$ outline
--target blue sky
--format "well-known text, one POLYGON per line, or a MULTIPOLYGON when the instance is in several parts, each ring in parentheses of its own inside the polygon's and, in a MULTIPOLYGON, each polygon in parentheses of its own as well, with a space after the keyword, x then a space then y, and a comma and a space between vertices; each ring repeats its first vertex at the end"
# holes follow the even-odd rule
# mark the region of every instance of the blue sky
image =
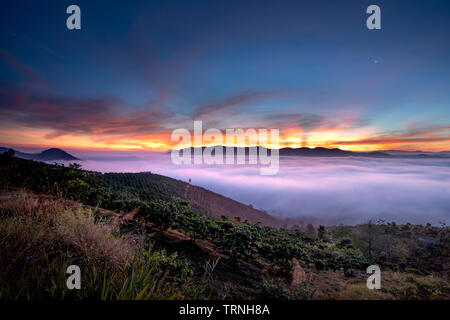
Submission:
POLYGON ((280 127, 285 138, 310 136, 315 138, 300 144, 310 146, 321 145, 365 149, 393 148, 442 150, 449 149, 450 83, 450 3, 446 1, 240 1, 23 1, 2 3, 0 24, 0 108, 3 130, 0 137, 3 144, 47 145, 76 143, 79 147, 89 147, 148 148, 147 140, 158 141, 164 146, 172 128, 187 126, 196 116, 213 126, 255 126, 280 127), (82 15, 82 30, 66 29, 66 7, 71 4, 80 5, 82 15), (366 29, 366 9, 371 3, 381 7, 382 30, 366 29), (18 138, 15 128, 24 133, 18 138), (349 144, 335 144, 349 140, 349 144))

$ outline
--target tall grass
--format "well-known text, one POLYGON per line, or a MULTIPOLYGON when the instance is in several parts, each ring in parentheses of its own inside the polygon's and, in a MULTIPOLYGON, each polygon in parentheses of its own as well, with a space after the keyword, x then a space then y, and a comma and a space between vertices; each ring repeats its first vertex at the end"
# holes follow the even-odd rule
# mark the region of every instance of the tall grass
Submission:
POLYGON ((183 298, 183 293, 186 287, 189 274, 189 266, 187 262, 173 254, 169 256, 163 251, 154 253, 151 248, 145 249, 142 242, 135 246, 119 235, 114 225, 107 221, 94 218, 92 211, 72 202, 34 196, 26 192, 0 193, 0 299, 131 299, 164 299, 183 298), (78 265, 81 270, 81 290, 69 290, 66 286, 66 268, 70 265, 78 265))

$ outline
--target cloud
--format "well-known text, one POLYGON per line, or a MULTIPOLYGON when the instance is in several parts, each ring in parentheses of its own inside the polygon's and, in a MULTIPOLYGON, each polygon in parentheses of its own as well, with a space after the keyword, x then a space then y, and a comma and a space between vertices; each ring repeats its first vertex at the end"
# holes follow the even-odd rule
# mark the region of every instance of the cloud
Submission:
POLYGON ((30 80, 34 83, 43 83, 44 81, 40 74, 36 72, 36 71, 24 64, 8 52, 2 49, 0 49, 0 58, 6 62, 12 69, 21 75, 28 80, 30 80))
POLYGON ((51 130, 47 137, 51 139, 68 134, 78 135, 82 134, 91 135, 95 138, 110 136, 130 138, 168 131, 164 125, 174 116, 169 111, 154 107, 149 107, 142 110, 134 111, 126 106, 122 101, 112 97, 100 98, 80 98, 56 96, 29 93, 24 89, 6 85, 0 85, 0 121, 4 124, 14 124, 30 128, 43 128, 51 130))
MULTIPOLYGON (((260 176, 258 166, 207 166, 193 165, 177 166, 172 164, 168 154, 150 155, 135 153, 123 153, 122 156, 135 156, 134 161, 126 160, 109 161, 109 153, 105 153, 103 162, 97 153, 95 159, 85 161, 81 164, 87 169, 114 172, 129 172, 150 171, 186 181, 192 178, 192 183, 206 188, 241 202, 266 210, 276 216, 293 219, 298 221, 331 224, 355 224, 373 220, 382 219, 404 223, 408 222, 424 224, 428 222, 436 224, 440 221, 450 222, 450 194, 447 186, 450 181, 450 163, 448 159, 386 159, 354 158, 313 158, 281 157, 280 162, 280 172, 274 176, 260 176)), ((92 159, 88 155, 84 155, 83 159, 92 159)))
POLYGON ((208 117, 214 113, 220 111, 247 104, 252 102, 257 101, 273 96, 273 93, 265 92, 248 92, 246 93, 241 93, 227 96, 220 101, 202 106, 193 113, 192 118, 196 120, 202 120, 203 117, 208 117))
MULTIPOLYGON (((72 136, 65 141, 73 143, 73 138, 83 136, 83 142, 88 141, 113 148, 116 144, 123 148, 145 148, 170 149, 175 143, 170 140, 171 133, 174 128, 192 128, 192 119, 203 120, 205 130, 212 127, 221 129, 228 128, 280 128, 280 141, 283 146, 291 145, 336 147, 347 146, 373 146, 372 149, 392 147, 404 148, 434 144, 434 149, 448 149, 450 137, 448 125, 427 126, 413 123, 407 129, 378 134, 368 131, 369 125, 358 113, 350 113, 343 112, 326 115, 278 110, 267 110, 259 113, 254 110, 242 111, 249 103, 279 96, 273 92, 256 92, 231 95, 218 102, 207 104, 195 111, 192 115, 176 113, 168 107, 162 107, 156 102, 147 103, 144 107, 135 107, 122 100, 112 96, 106 96, 93 98, 85 97, 76 97, 39 93, 32 87, 11 85, 0 82, 0 122, 3 127, 3 135, 8 128, 13 129, 22 128, 39 129, 42 137, 39 141, 44 144, 49 145, 58 138, 72 136)), ((29 134, 33 143, 40 143, 29 134)), ((25 132, 19 143, 24 143, 25 132)), ((3 141, 11 144, 15 141, 3 141)), ((81 140, 77 145, 82 146, 81 140)))
POLYGON ((357 115, 353 115, 339 114, 341 115, 331 114, 326 116, 318 114, 296 112, 298 113, 276 113, 268 115, 263 119, 266 121, 284 128, 298 128, 305 132, 319 129, 319 131, 326 130, 344 129, 351 128, 359 128, 368 125, 367 121, 362 119, 357 115))
POLYGON ((394 132, 366 138, 348 141, 336 141, 328 142, 332 145, 380 145, 403 144, 423 143, 444 142, 450 142, 450 125, 423 126, 415 125, 404 131, 398 130, 394 132))
POLYGON ((31 48, 37 48, 41 50, 43 52, 61 60, 67 61, 67 58, 64 57, 55 52, 55 51, 44 45, 35 39, 31 39, 31 38, 23 34, 14 33, 10 32, 6 32, 5 34, 12 37, 19 39, 23 41, 31 48))
POLYGON ((265 120, 275 122, 273 123, 278 123, 278 126, 289 127, 297 127, 301 128, 306 131, 316 128, 320 126, 326 122, 327 118, 321 115, 307 113, 291 113, 287 114, 273 114, 265 117, 265 120))

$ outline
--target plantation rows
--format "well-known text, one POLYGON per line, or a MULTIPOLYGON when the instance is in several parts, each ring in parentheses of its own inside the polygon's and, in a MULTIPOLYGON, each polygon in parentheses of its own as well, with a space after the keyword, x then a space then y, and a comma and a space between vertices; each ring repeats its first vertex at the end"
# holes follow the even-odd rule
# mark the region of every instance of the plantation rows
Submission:
POLYGON ((341 243, 335 244, 315 240, 299 231, 274 228, 248 222, 231 221, 223 216, 219 219, 213 219, 209 217, 199 215, 192 211, 187 202, 177 202, 153 201, 147 203, 140 208, 137 214, 137 218, 151 223, 160 230, 175 229, 184 233, 194 239, 203 239, 211 242, 219 252, 232 257, 250 261, 257 259, 263 259, 282 267, 282 272, 289 272, 293 258, 299 259, 304 263, 314 264, 317 269, 342 269, 346 272, 352 269, 362 269, 369 265, 370 261, 364 257, 358 249, 350 245, 341 243))

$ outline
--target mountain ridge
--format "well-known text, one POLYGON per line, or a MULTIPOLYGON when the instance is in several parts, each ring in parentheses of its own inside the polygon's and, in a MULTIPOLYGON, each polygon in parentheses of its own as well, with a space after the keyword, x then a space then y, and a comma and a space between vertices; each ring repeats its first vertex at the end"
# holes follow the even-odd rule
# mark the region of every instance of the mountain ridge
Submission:
MULTIPOLYGON (((434 153, 417 151, 416 152, 404 151, 400 152, 391 150, 383 151, 350 151, 337 148, 328 148, 320 147, 312 148, 306 147, 296 148, 286 147, 278 149, 279 156, 290 156, 313 157, 348 157, 355 156, 360 157, 383 158, 392 158, 396 159, 407 158, 449 158, 450 154, 448 151, 432 152, 434 153)), ((237 155, 238 151, 244 149, 244 153, 247 157, 249 154, 250 148, 257 148, 257 153, 259 153, 260 149, 266 150, 267 154, 271 154, 271 149, 263 147, 232 147, 234 155, 237 155)), ((203 152, 207 147, 204 146, 200 147, 192 147, 179 150, 179 152, 185 150, 190 150, 192 155, 195 153, 193 151, 201 148, 203 152)), ((212 148, 221 147, 224 155, 226 154, 226 146, 211 146, 212 148)), ((214 148, 211 154, 214 155, 214 148)))

